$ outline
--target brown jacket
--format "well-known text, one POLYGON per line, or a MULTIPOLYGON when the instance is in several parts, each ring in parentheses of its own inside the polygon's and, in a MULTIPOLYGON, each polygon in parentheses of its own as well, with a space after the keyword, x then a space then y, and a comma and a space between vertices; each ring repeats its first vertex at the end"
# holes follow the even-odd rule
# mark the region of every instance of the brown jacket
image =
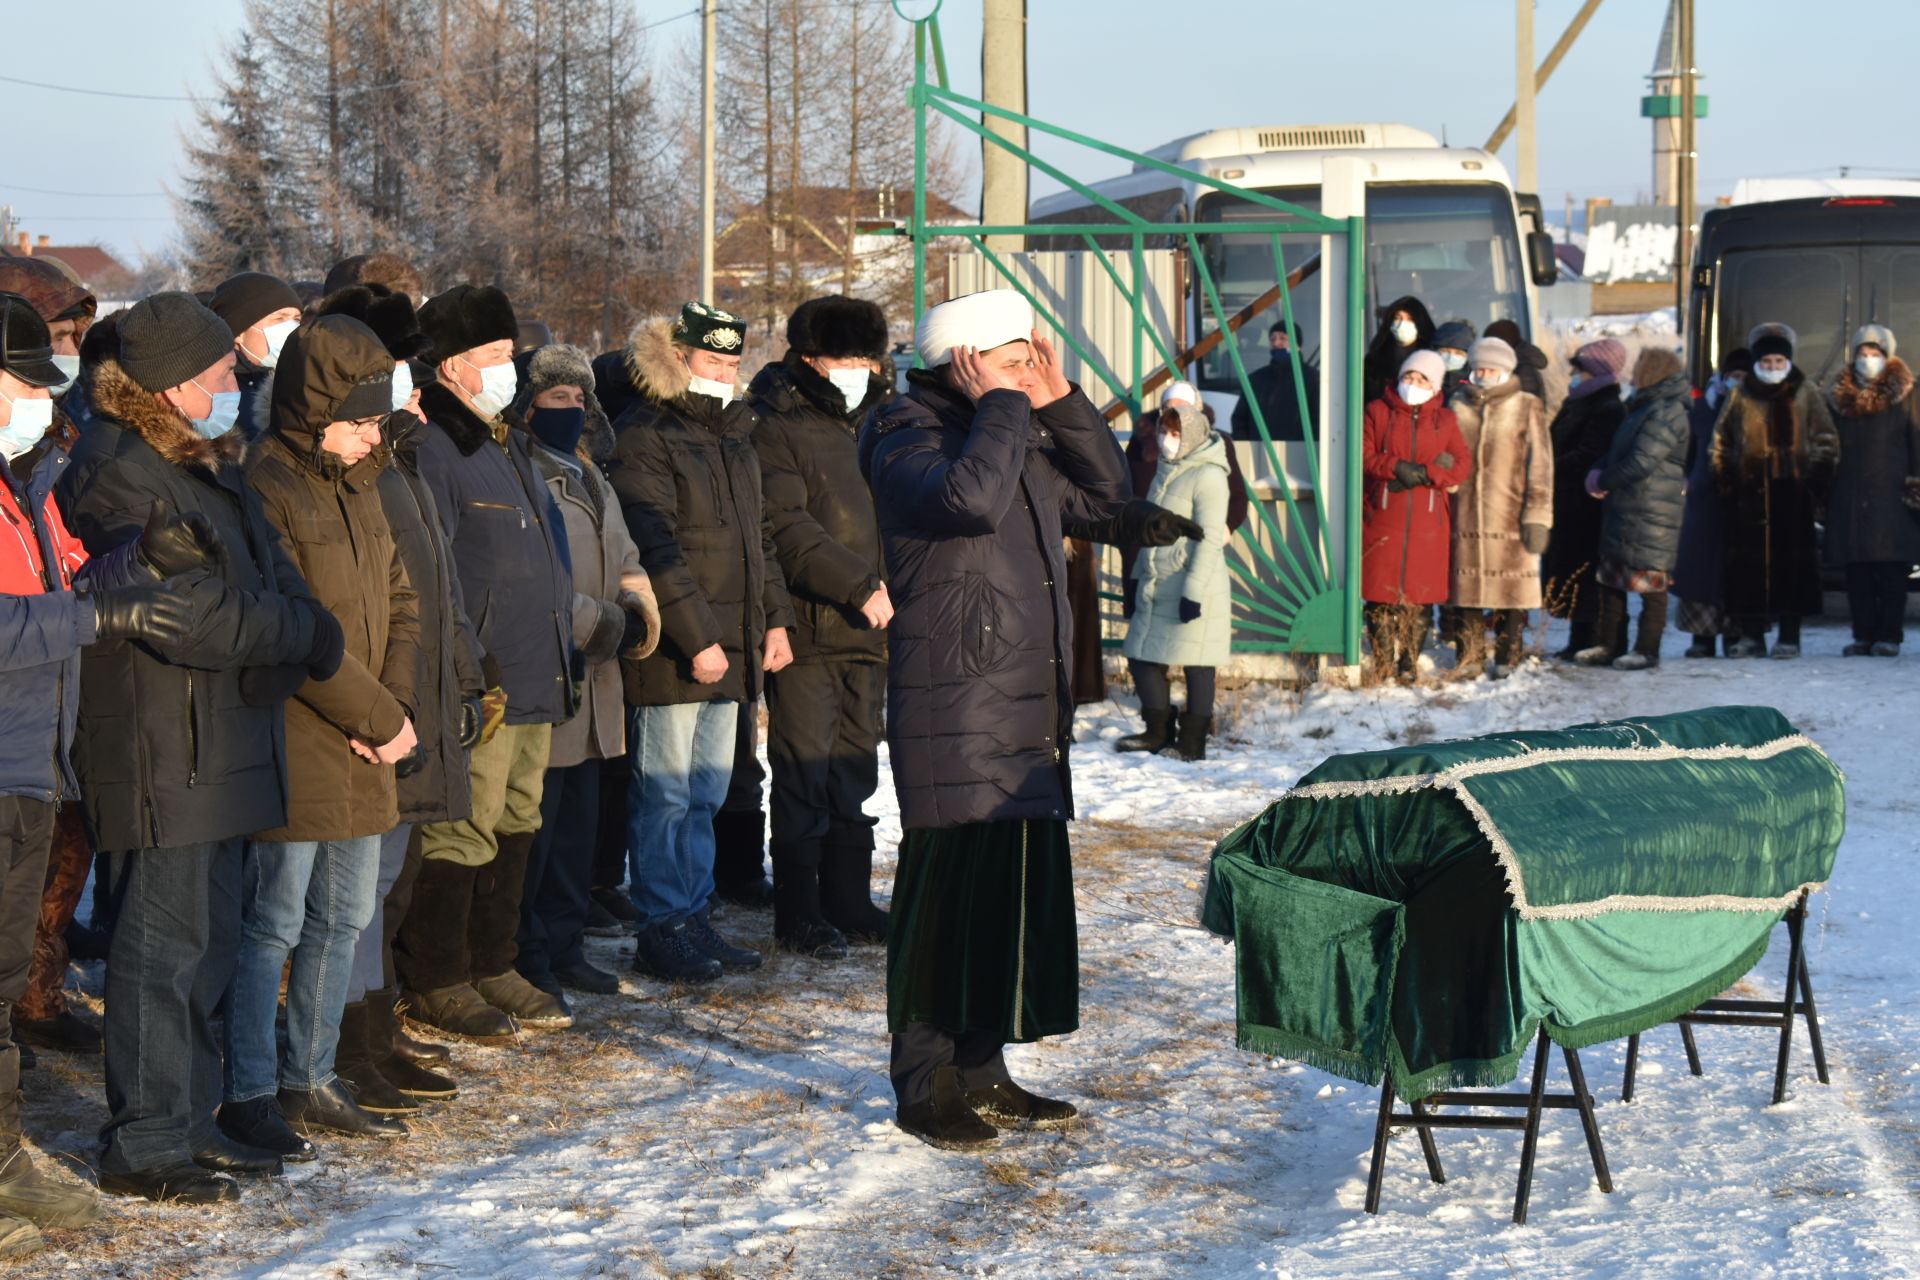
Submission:
POLYGON ((348 316, 323 316, 289 337, 275 378, 269 433, 254 448, 245 465, 247 478, 315 597, 341 622, 346 654, 337 674, 325 681, 309 680, 285 706, 289 802, 286 826, 255 835, 271 841, 336 840, 383 834, 399 823, 394 767, 367 762, 353 752, 350 737, 375 746, 395 738, 412 711, 419 658, 416 598, 395 545, 376 483, 386 456, 379 450, 350 467, 320 447, 320 437, 353 384, 392 370, 393 360, 371 330, 348 316))
POLYGON ((1468 387, 1451 403, 1473 463, 1472 472, 1454 495, 1450 604, 1469 608, 1532 609, 1542 606, 1540 557, 1524 549, 1521 528, 1528 523, 1551 527, 1553 520, 1554 456, 1542 402, 1512 377, 1491 389, 1468 387))

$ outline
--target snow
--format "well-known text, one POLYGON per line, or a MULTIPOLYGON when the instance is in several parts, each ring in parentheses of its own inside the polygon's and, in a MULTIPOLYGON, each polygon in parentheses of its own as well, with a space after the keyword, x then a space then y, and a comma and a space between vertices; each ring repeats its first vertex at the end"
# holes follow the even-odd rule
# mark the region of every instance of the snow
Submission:
MULTIPOLYGON (((1008 1055, 1018 1079, 1083 1106, 1088 1119, 1068 1134, 1011 1134, 987 1155, 936 1152, 894 1129, 885 1070, 884 965, 871 948, 830 967, 775 953, 764 971, 676 992, 624 975, 621 997, 579 997, 580 1027, 513 1050, 459 1049, 463 1098, 430 1112, 409 1144, 337 1143, 295 1183, 256 1184, 240 1208, 209 1213, 114 1203, 121 1252, 105 1262, 88 1253, 88 1232, 69 1233, 33 1274, 246 1276, 269 1280, 459 1277, 1364 1277, 1900 1277, 1917 1271, 1920 957, 1910 922, 1920 838, 1913 757, 1920 706, 1914 659, 1841 659, 1844 628, 1810 625, 1800 661, 1683 661, 1671 635, 1664 667, 1639 674, 1531 663, 1506 682, 1437 680, 1419 689, 1223 689, 1223 739, 1200 765, 1110 751, 1109 741, 1136 726, 1124 700, 1082 709, 1073 761, 1081 819, 1075 829, 1082 958, 1082 1030, 1008 1055), (1796 1036, 1788 1102, 1768 1107, 1776 1039, 1770 1031, 1701 1028, 1705 1076, 1690 1076, 1673 1028, 1646 1034, 1636 1101, 1620 1103, 1621 1044, 1582 1053, 1617 1191, 1597 1191, 1573 1113, 1547 1113, 1527 1227, 1510 1223, 1518 1134, 1440 1131, 1448 1182, 1430 1184, 1411 1133, 1390 1144, 1381 1215, 1360 1211, 1378 1093, 1299 1065, 1234 1049, 1233 950, 1193 924, 1210 844, 1330 753, 1731 703, 1774 704, 1847 771, 1851 825, 1829 891, 1816 897, 1807 933, 1833 1083, 1815 1083, 1803 1033, 1796 1036)), ((1785 966, 1784 932, 1744 987, 1771 995, 1785 966)), ((899 820, 883 780, 881 843, 890 848, 899 820)), ((736 911, 722 929, 749 938, 769 921, 736 911)), ((618 962, 618 941, 594 940, 600 963, 618 962)))

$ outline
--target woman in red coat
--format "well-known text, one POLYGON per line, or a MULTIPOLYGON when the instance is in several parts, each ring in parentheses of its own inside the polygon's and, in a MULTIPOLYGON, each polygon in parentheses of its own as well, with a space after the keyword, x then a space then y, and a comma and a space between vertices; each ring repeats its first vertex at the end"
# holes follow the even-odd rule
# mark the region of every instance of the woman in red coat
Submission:
POLYGON ((1448 489, 1463 482, 1471 472, 1471 460, 1454 415, 1436 395, 1446 372, 1442 359, 1431 351, 1414 351, 1402 363, 1398 382, 1366 406, 1364 420, 1364 496, 1362 589, 1373 653, 1373 670, 1376 680, 1395 673, 1402 682, 1412 682, 1424 642, 1429 606, 1447 601, 1450 584, 1451 515, 1448 489))

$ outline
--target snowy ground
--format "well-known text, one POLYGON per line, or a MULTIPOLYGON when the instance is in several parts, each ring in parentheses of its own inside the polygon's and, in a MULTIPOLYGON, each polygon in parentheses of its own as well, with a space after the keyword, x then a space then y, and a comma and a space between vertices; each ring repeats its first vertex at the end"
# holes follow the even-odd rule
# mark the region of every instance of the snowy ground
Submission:
MULTIPOLYGON (((324 1161, 285 1180, 253 1184, 240 1207, 206 1212, 113 1201, 106 1228, 64 1234, 28 1275, 241 1276, 277 1280, 460 1277, 1320 1277, 1324 1276, 1893 1277, 1920 1272, 1920 1147, 1916 1147, 1920 955, 1910 920, 1919 887, 1920 658, 1841 660, 1842 629, 1814 626, 1799 662, 1670 661, 1650 675, 1532 665, 1511 679, 1383 690, 1227 693, 1225 742, 1200 766, 1111 753, 1105 743, 1131 727, 1125 707, 1105 703, 1082 714, 1074 762, 1082 819, 1075 831, 1083 974, 1083 1030, 1009 1055, 1020 1078, 1081 1103, 1088 1122, 1068 1135, 1013 1136, 984 1157, 935 1152, 894 1130, 884 1068, 884 996, 877 952, 828 968, 776 953, 760 973, 675 992, 626 977, 622 996, 579 999, 580 1027, 509 1050, 458 1049, 464 1097, 430 1114, 407 1144, 332 1143, 324 1161), (1637 1101, 1619 1103, 1620 1045, 1583 1054, 1618 1190, 1596 1190, 1572 1114, 1548 1113, 1528 1227, 1509 1223, 1518 1135, 1441 1133, 1450 1182, 1428 1184, 1410 1134, 1391 1146, 1382 1215, 1360 1212, 1375 1092, 1234 1048, 1231 952, 1191 923, 1210 842, 1334 751, 1738 702, 1775 704, 1849 774, 1850 828, 1830 891, 1816 899, 1808 937, 1834 1082, 1818 1086, 1800 1038, 1788 1102, 1768 1107, 1774 1043, 1769 1032, 1702 1029, 1706 1076, 1690 1077, 1671 1029, 1648 1034, 1637 1101)), ((99 1120, 97 1067, 47 1057, 28 1081, 28 1123, 49 1150, 79 1153, 99 1120)), ((1745 985, 1771 994, 1784 966, 1782 942, 1745 985)), ((769 919, 735 912, 733 933, 764 936, 769 919)), ((603 964, 619 960, 613 940, 596 943, 603 964)))

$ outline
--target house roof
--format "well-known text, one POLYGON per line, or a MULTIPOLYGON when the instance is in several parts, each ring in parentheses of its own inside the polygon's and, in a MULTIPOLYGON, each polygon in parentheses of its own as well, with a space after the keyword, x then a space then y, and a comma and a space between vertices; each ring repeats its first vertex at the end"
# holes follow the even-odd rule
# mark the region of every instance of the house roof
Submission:
POLYGON ((31 242, 26 233, 21 232, 13 244, 0 244, 0 257, 56 257, 74 271, 88 290, 104 298, 132 280, 132 272, 104 249, 95 245, 53 245, 45 235, 31 242))

